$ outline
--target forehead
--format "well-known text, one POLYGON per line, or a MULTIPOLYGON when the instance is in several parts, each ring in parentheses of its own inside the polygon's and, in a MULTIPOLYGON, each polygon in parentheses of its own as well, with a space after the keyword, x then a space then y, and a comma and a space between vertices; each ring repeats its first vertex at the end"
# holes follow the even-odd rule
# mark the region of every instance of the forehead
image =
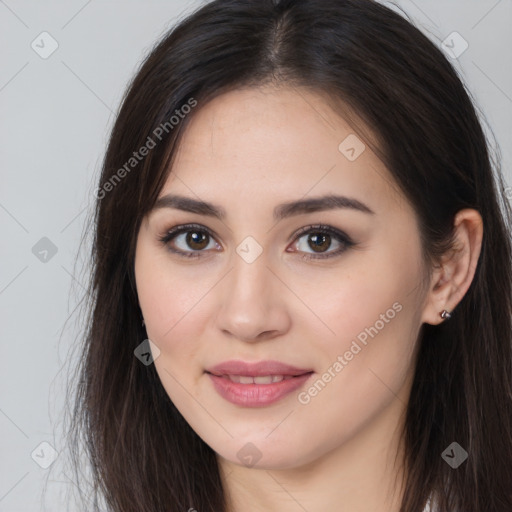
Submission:
POLYGON ((277 203, 287 199, 294 200, 305 196, 337 193, 366 199, 374 204, 374 210, 383 210, 397 204, 403 209, 403 197, 388 170, 366 142, 345 119, 333 111, 322 96, 309 91, 286 87, 276 88, 270 86, 234 90, 219 96, 204 105, 199 104, 182 137, 172 169, 159 196, 172 192, 195 195, 202 199, 218 203, 236 195, 245 204, 264 200, 277 203))
POLYGON ((325 149, 330 146, 330 152, 337 151, 338 139, 353 132, 349 124, 342 118, 336 115, 319 95, 303 90, 292 88, 266 86, 264 87, 238 89, 219 96, 197 109, 186 131, 181 146, 184 153, 189 149, 194 150, 208 148, 212 157, 237 156, 244 158, 246 154, 270 155, 274 157, 281 155, 285 158, 290 158, 297 153, 310 153, 312 157, 321 149, 325 149), (232 143, 227 146, 220 143, 227 141, 232 143))

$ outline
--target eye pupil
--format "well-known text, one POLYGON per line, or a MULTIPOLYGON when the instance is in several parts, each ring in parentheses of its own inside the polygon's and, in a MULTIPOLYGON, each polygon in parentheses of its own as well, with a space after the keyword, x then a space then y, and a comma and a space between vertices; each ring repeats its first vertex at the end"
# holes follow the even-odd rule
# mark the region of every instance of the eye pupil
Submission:
POLYGON ((208 234, 196 231, 189 231, 186 237, 186 241, 189 246, 195 249, 202 249, 208 245, 207 242, 205 245, 204 242, 207 241, 208 234), (194 244, 199 244, 199 247, 194 247, 193 243, 194 244))
POLYGON ((318 248, 323 249, 328 249, 328 248, 330 244, 330 235, 324 234, 314 234, 310 236, 310 240, 314 240, 314 245, 309 244, 312 249, 317 252, 324 252, 322 251, 317 251, 318 248), (318 242, 322 245, 316 245, 317 243, 318 242), (327 244, 326 242, 327 239, 327 244))

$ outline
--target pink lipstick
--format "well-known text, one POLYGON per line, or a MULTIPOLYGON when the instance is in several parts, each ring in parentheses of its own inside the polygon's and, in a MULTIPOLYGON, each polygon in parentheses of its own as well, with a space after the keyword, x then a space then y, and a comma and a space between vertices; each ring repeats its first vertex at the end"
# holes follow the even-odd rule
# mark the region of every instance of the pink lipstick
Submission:
POLYGON ((221 363, 206 370, 217 392, 224 398, 234 404, 249 407, 261 407, 274 403, 303 385, 313 375, 313 370, 300 368, 275 361, 264 361, 253 363, 233 360, 221 363))

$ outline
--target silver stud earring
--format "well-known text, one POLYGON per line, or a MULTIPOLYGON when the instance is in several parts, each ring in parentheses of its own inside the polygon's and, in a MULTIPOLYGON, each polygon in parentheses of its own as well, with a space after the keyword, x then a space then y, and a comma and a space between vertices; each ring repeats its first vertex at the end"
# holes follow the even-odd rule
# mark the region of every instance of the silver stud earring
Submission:
POLYGON ((443 310, 440 314, 440 316, 444 319, 450 319, 452 315, 446 310, 443 310))
POLYGON ((142 326, 145 326, 145 321, 143 317, 142 319, 142 323, 141 321, 142 326))

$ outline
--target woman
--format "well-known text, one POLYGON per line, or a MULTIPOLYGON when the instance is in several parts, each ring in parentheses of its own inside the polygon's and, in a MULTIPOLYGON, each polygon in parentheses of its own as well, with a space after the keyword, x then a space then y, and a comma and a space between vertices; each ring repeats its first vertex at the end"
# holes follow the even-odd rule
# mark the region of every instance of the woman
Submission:
POLYGON ((146 59, 128 89, 111 136, 97 193, 90 312, 72 433, 85 436, 95 488, 112 511, 209 511, 213 512, 318 510, 404 512, 428 510, 476 512, 512 510, 512 387, 510 210, 499 171, 494 176, 486 141, 472 102, 448 59, 420 31, 395 12, 371 0, 215 0, 201 7, 167 34, 146 59))

